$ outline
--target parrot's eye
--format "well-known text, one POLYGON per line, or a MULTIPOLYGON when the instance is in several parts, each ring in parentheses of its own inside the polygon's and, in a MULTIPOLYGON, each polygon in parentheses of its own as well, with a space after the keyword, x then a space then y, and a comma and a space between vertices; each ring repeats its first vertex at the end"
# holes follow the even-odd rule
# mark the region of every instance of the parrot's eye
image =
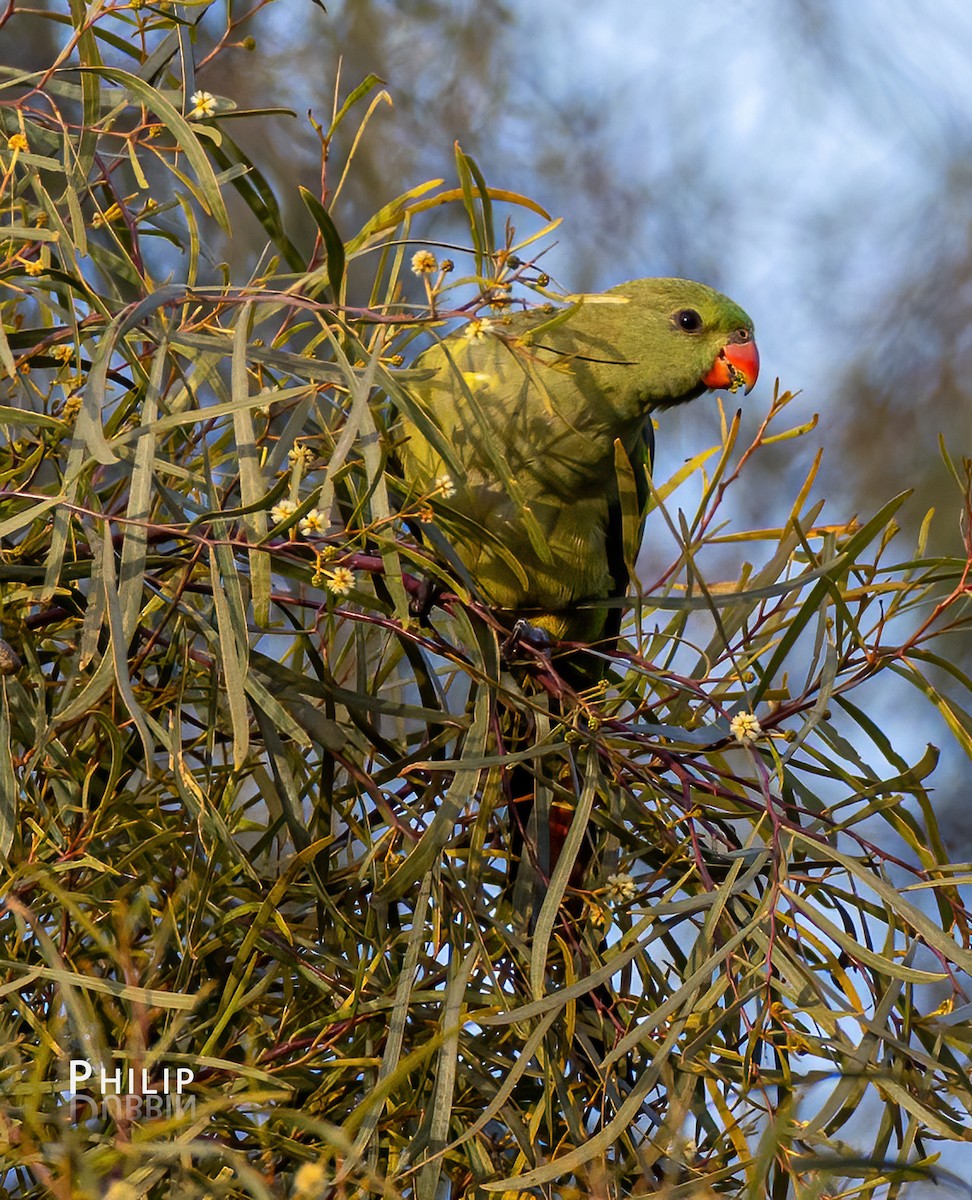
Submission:
POLYGON ((703 327, 703 320, 700 314, 695 310, 691 309, 679 310, 674 314, 673 321, 676 327, 686 332, 692 333, 700 331, 703 327))

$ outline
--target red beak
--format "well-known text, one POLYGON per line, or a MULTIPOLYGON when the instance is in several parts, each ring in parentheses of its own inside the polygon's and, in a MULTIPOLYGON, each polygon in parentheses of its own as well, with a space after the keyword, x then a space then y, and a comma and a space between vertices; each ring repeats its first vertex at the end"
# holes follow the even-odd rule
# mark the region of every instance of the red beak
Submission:
POLYGON ((714 389, 727 389, 733 393, 743 385, 745 393, 749 392, 756 382, 759 371, 759 357, 757 348, 751 333, 747 330, 741 329, 732 334, 721 350, 714 364, 707 374, 703 376, 702 381, 707 387, 714 389))

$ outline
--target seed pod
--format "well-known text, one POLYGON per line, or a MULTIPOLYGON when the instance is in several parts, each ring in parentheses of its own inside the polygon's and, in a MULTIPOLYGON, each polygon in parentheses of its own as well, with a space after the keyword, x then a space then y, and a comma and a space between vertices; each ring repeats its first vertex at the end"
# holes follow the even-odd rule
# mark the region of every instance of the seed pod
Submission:
POLYGON ((22 662, 19 656, 9 644, 0 638, 0 675, 6 676, 17 673, 22 668, 22 662))

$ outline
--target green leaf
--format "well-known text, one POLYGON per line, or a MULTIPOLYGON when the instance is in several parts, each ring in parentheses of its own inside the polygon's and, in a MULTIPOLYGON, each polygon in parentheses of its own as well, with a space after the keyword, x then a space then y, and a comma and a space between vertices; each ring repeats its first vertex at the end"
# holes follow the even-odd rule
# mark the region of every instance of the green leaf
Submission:
POLYGON ((318 199, 302 185, 299 189, 303 201, 317 224, 324 245, 329 285, 335 302, 340 302, 343 292, 345 265, 345 252, 344 245, 330 215, 318 199))

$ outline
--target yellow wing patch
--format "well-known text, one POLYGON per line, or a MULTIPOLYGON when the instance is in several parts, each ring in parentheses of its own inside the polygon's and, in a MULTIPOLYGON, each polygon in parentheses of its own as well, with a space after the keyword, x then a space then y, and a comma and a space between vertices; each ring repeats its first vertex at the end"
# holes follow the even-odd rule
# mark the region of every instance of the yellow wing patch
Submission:
POLYGON ((462 377, 469 390, 488 389, 497 381, 495 375, 488 373, 472 371, 462 372, 462 377))

